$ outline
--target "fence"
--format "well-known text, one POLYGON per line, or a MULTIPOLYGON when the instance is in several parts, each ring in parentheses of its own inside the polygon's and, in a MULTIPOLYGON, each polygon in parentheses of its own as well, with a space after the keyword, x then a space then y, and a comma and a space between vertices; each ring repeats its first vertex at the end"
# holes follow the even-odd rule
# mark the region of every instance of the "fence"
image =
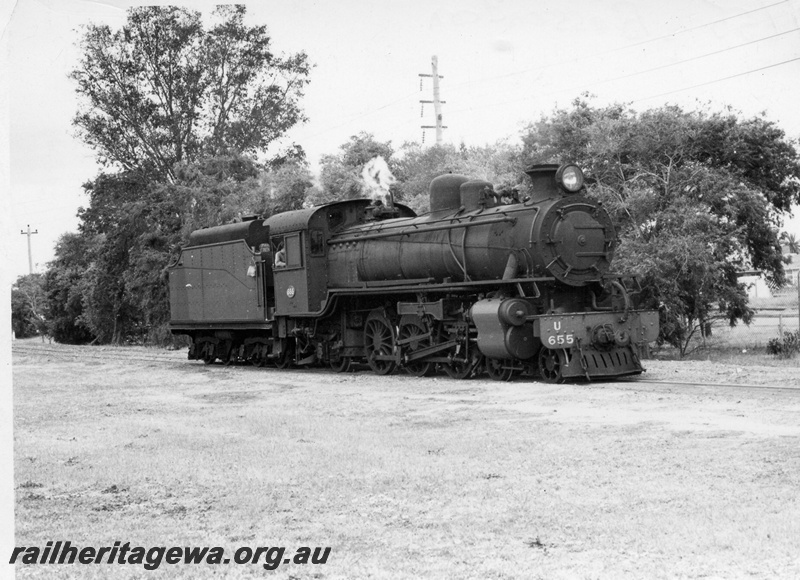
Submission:
POLYGON ((712 330, 712 336, 707 339, 707 346, 751 348, 765 347, 770 339, 782 337, 784 332, 797 332, 800 328, 800 271, 792 270, 787 273, 789 277, 789 284, 777 291, 771 291, 763 284, 752 284, 750 290, 750 305, 757 311, 750 325, 739 324, 732 328, 723 322, 714 326, 712 330))

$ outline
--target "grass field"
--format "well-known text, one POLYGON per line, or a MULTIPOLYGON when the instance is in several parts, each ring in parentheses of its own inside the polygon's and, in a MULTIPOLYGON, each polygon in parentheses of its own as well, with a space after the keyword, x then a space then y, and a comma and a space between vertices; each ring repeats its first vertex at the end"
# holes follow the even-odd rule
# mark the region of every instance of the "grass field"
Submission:
MULTIPOLYGON (((150 573, 138 565, 17 565, 17 578, 281 577, 285 578, 800 578, 800 391, 732 390, 633 383, 554 386, 528 382, 455 381, 447 378, 378 377, 366 372, 338 375, 320 371, 274 371, 183 362, 186 353, 158 354, 157 360, 103 360, 97 353, 119 356, 148 350, 61 347, 57 353, 28 351, 14 355, 16 545, 43 547, 48 540, 68 540, 77 545, 111 546, 116 540, 142 546, 223 546, 231 555, 238 546, 331 546, 326 565, 286 564, 269 573, 260 565, 166 565, 150 573)), ((681 377, 677 362, 652 361, 650 378, 681 377)), ((736 368, 717 364, 735 377, 736 368)))

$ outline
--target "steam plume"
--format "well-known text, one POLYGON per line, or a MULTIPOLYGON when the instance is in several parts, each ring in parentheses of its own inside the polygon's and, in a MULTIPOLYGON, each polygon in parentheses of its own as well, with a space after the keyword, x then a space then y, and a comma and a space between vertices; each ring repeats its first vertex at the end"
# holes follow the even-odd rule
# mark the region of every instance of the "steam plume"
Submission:
POLYGON ((385 205, 392 205, 390 190, 391 185, 395 184, 397 180, 391 172, 386 162, 382 156, 376 156, 366 163, 362 171, 362 178, 364 182, 366 192, 372 200, 381 200, 385 205))

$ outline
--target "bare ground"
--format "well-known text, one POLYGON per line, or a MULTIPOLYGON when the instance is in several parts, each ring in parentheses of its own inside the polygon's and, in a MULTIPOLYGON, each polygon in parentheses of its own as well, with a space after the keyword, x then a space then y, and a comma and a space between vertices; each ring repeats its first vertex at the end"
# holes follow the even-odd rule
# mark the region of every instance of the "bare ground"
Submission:
POLYGON ((185 353, 139 348, 70 347, 19 340, 14 356, 16 544, 28 546, 64 539, 80 545, 111 546, 117 540, 143 546, 224 546, 231 554, 239 546, 332 546, 327 565, 286 565, 269 574, 259 565, 163 565, 154 573, 135 565, 17 566, 17 577, 168 577, 401 578, 800 578, 800 390, 689 385, 696 382, 800 387, 798 364, 744 356, 728 361, 649 361, 643 380, 584 385, 549 385, 533 382, 454 381, 448 378, 377 377, 365 371, 340 376, 323 370, 280 371, 185 362, 185 353))

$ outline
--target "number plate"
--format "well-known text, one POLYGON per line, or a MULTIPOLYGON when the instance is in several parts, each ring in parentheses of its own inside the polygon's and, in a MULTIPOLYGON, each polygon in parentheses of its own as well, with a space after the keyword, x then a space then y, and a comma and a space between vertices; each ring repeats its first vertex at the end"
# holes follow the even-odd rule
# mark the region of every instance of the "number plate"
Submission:
POLYGON ((547 344, 554 347, 565 346, 570 346, 575 343, 575 339, 574 334, 562 334, 552 335, 548 336, 546 340, 547 344))

